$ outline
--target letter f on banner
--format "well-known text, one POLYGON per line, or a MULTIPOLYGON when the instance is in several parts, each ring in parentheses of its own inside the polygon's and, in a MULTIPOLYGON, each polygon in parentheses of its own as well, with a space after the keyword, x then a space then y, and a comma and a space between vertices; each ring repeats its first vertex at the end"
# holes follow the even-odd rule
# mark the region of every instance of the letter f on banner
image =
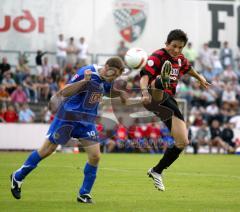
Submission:
POLYGON ((221 22, 219 22, 219 18, 218 13, 221 11, 226 11, 228 16, 233 16, 233 5, 221 4, 209 4, 208 7, 212 14, 212 38, 210 42, 209 43, 209 47, 215 48, 219 48, 221 44, 219 40, 218 39, 218 31, 225 28, 225 23, 221 22))

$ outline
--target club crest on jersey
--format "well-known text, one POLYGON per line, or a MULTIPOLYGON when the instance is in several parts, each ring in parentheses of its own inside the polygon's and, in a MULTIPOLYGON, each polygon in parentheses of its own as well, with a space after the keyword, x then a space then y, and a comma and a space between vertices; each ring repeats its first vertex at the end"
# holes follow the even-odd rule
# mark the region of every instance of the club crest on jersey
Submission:
POLYGON ((148 66, 152 67, 154 65, 154 61, 152 60, 148 60, 147 63, 148 66))
POLYGON ((90 104, 94 104, 100 102, 102 98, 102 93, 97 92, 93 92, 90 97, 89 100, 89 102, 90 104))
POLYGON ((147 17, 146 13, 147 13, 147 3, 141 0, 134 0, 130 1, 126 0, 116 0, 114 5, 114 9, 113 13, 116 25, 118 26, 120 34, 124 39, 125 40, 129 42, 132 42, 138 39, 142 33, 144 29, 146 23, 147 17))

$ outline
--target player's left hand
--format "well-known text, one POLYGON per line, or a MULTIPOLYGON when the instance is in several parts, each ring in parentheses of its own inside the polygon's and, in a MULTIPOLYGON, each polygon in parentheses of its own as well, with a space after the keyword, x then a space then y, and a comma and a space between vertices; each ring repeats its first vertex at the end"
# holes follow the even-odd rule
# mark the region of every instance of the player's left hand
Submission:
POLYGON ((212 85, 208 82, 207 81, 202 75, 200 75, 200 79, 199 82, 202 87, 206 89, 207 88, 212 85))

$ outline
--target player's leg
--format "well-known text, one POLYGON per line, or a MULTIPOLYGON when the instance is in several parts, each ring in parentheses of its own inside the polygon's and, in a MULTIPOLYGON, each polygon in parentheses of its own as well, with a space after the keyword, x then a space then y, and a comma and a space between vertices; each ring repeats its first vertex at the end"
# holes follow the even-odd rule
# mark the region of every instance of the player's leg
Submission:
POLYGON ((164 154, 163 158, 160 161, 153 169, 156 172, 160 174, 161 174, 163 170, 170 166, 179 156, 179 155, 183 150, 189 143, 188 139, 188 135, 186 125, 184 121, 174 116, 172 118, 171 136, 172 135, 175 141, 175 144, 172 146, 168 147, 164 154))
POLYGON ((55 120, 52 122, 47 134, 48 137, 43 144, 39 149, 31 153, 21 168, 14 172, 11 176, 11 183, 12 181, 11 189, 12 193, 15 198, 20 199, 21 197, 21 185, 25 177, 35 169, 40 161, 54 152, 59 144, 65 144, 70 138, 73 127, 72 125, 57 119, 53 119, 55 120))
POLYGON ((33 151, 28 157, 27 159, 21 167, 17 170, 11 174, 11 191, 13 195, 16 199, 20 199, 21 197, 21 186, 25 177, 35 169, 40 161, 44 158, 48 156, 54 152, 57 147, 57 144, 55 144, 51 143, 47 138, 46 140, 40 149, 38 150, 33 151))
MULTIPOLYGON (((175 144, 168 147, 165 152, 162 158, 157 165, 148 171, 148 175, 154 179, 155 186, 160 190, 165 190, 162 179, 162 171, 171 165, 179 156, 179 155, 182 151, 188 144, 188 134, 186 125, 184 121, 184 119, 177 105, 177 103, 175 99, 171 97, 168 97, 161 105, 171 110, 174 113, 167 119, 163 120, 166 125, 170 131, 175 141, 175 144)), ((162 112, 157 115, 161 118, 164 117, 162 113, 162 112)))
POLYGON ((171 134, 175 140, 175 144, 174 145, 167 148, 162 158, 157 165, 148 171, 148 175, 154 179, 155 183, 155 187, 156 187, 160 190, 164 191, 165 189, 162 178, 162 171, 170 166, 179 156, 179 155, 183 150, 189 143, 187 133, 188 135, 186 125, 184 121, 174 116, 173 116, 171 120, 172 123, 171 128, 171 134))
POLYGON ((101 153, 100 150, 100 144, 96 142, 88 141, 83 141, 81 142, 85 150, 88 155, 88 161, 85 165, 84 170, 84 179, 81 187, 79 191, 79 195, 78 195, 77 199, 79 202, 88 203, 92 203, 92 199, 90 195, 91 190, 95 181, 97 172, 98 165, 100 158, 101 153))

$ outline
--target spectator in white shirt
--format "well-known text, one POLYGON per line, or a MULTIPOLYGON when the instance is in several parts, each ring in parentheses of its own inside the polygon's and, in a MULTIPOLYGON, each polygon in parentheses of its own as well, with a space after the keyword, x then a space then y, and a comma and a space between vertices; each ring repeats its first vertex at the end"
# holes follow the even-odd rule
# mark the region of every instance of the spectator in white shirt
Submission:
POLYGON ((233 61, 233 52, 231 48, 229 48, 228 43, 229 42, 225 41, 224 40, 223 47, 220 51, 220 59, 222 63, 224 69, 225 69, 229 66, 233 67, 234 66, 233 61))
POLYGON ((67 44, 64 40, 64 38, 63 34, 60 34, 59 37, 59 39, 56 44, 57 48, 56 57, 57 61, 57 65, 58 64, 61 70, 63 70, 66 64, 67 52, 66 53, 67 48, 67 44))
POLYGON ((225 104, 227 104, 231 107, 229 108, 236 109, 237 109, 238 103, 236 96, 236 92, 237 91, 233 90, 233 86, 229 84, 224 88, 224 90, 222 94, 222 102, 225 104))
POLYGON ((80 41, 77 47, 77 54, 78 52, 77 59, 77 63, 79 68, 83 66, 87 65, 87 61, 88 47, 87 42, 86 44, 85 39, 86 38, 82 37, 81 36, 80 41))
POLYGON ((219 109, 215 102, 212 102, 211 104, 206 107, 206 113, 209 115, 213 116, 218 114, 219 113, 219 109))
POLYGON ((74 38, 72 37, 70 37, 69 42, 67 48, 67 64, 72 64, 70 65, 75 66, 76 64, 76 58, 77 60, 76 56, 77 48, 74 42, 74 38))
POLYGON ((238 115, 231 117, 233 118, 230 118, 229 122, 235 125, 234 126, 234 127, 239 130, 240 130, 240 114, 236 114, 238 115))

